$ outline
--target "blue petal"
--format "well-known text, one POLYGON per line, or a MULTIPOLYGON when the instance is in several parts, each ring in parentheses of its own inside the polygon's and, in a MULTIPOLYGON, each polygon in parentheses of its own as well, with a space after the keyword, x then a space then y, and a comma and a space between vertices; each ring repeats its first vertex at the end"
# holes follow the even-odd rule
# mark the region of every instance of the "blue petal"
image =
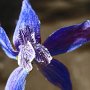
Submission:
POLYGON ((11 58, 16 59, 17 54, 19 53, 17 52, 15 52, 12 47, 7 35, 6 34, 3 28, 1 26, 0 28, 0 45, 2 49, 3 49, 7 56, 11 58))
POLYGON ((57 60, 56 59, 52 59, 54 60, 51 60, 51 63, 47 65, 44 64, 44 62, 40 63, 37 62, 37 64, 39 68, 45 77, 53 84, 57 86, 63 90, 72 90, 72 86, 69 73, 67 69, 64 64, 63 64, 57 60))
POLYGON ((6 85, 5 90, 25 90, 26 76, 27 78, 28 72, 26 70, 20 67, 19 67, 15 69, 11 74, 8 80, 6 85))
POLYGON ((13 42, 17 48, 21 43, 23 43, 25 39, 27 41, 30 40, 31 37, 30 36, 31 32, 35 32, 35 34, 36 42, 40 42, 40 22, 38 18, 38 17, 35 12, 32 8, 28 1, 29 0, 23 0, 22 7, 20 14, 19 19, 17 23, 17 26, 16 26, 13 38, 13 42), (22 31, 23 35, 21 33, 22 31))
POLYGON ((82 45, 90 41, 90 21, 88 20, 84 22, 83 23, 71 26, 67 26, 69 27, 62 28, 58 30, 48 37, 44 43, 44 46, 46 46, 51 54, 52 55, 63 54, 61 53, 69 52, 76 49, 82 45))

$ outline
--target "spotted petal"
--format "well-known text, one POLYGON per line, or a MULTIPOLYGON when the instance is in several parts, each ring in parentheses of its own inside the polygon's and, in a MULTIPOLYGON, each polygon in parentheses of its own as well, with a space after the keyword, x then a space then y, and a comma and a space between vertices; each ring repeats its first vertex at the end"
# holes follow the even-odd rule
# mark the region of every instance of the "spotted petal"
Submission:
POLYGON ((40 42, 40 22, 38 18, 38 17, 35 12, 32 8, 28 1, 29 0, 23 0, 22 6, 20 14, 19 19, 17 23, 17 26, 16 26, 13 38, 13 42, 15 45, 17 47, 26 40, 26 41, 30 41, 30 40, 31 36, 30 38, 31 32, 34 32, 35 34, 36 42, 40 42))
POLYGON ((1 47, 4 51, 8 57, 15 59, 18 53, 19 52, 15 52, 12 47, 8 37, 3 28, 1 26, 0 29, 0 45, 1 47))
POLYGON ((62 28, 58 30, 49 36, 44 43, 44 46, 46 46, 50 52, 52 54, 50 55, 55 55, 67 52, 69 52, 76 49, 86 43, 90 41, 90 21, 88 20, 80 24, 75 25, 62 28))
POLYGON ((38 63, 37 61, 37 64, 39 68, 45 77, 53 84, 59 87, 60 88, 62 89, 60 90, 72 90, 72 86, 70 78, 69 73, 67 69, 64 64, 63 64, 57 60, 55 59, 53 59, 50 64, 46 65, 45 64, 44 62, 38 63))
POLYGON ((26 76, 27 78, 28 72, 26 70, 20 67, 19 67, 15 69, 11 74, 8 80, 6 85, 5 90, 25 90, 26 76))

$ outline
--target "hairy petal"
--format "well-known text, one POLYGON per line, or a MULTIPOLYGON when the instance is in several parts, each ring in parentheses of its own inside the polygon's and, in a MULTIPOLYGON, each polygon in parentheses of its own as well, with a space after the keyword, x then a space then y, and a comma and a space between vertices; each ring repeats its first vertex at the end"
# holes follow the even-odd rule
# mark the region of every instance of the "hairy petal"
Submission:
POLYGON ((6 85, 5 90, 25 90, 26 76, 27 78, 28 72, 26 70, 20 67, 19 67, 15 69, 11 74, 8 80, 6 85))
POLYGON ((44 46, 48 48, 48 49, 51 54, 52 55, 63 54, 61 53, 69 52, 76 49, 82 45, 90 41, 90 21, 88 20, 80 24, 75 25, 62 28, 58 30, 49 36, 44 43, 44 46))
POLYGON ((40 22, 38 18, 38 17, 35 12, 32 8, 28 1, 30 0, 23 0, 22 5, 21 11, 20 14, 19 19, 17 23, 17 26, 16 26, 13 38, 13 42, 17 48, 22 42, 23 44, 25 40, 28 41, 26 40, 30 41, 32 31, 33 33, 34 31, 35 35, 36 42, 40 42, 40 22))
POLYGON ((3 49, 7 56, 11 58, 16 59, 16 57, 18 53, 19 52, 14 51, 8 37, 6 33, 2 27, 0 27, 0 45, 2 49, 3 49))
POLYGON ((47 65, 46 66, 44 62, 40 63, 37 62, 37 64, 43 75, 53 84, 57 86, 63 90, 72 90, 72 86, 69 73, 67 69, 64 64, 63 64, 57 60, 56 59, 52 59, 54 60, 51 60, 51 63, 47 65))
POLYGON ((19 46, 20 50, 19 54, 18 55, 18 65, 26 69, 28 72, 32 70, 32 69, 33 68, 31 63, 34 59, 35 57, 35 52, 33 47, 29 41, 26 45, 21 45, 19 46))

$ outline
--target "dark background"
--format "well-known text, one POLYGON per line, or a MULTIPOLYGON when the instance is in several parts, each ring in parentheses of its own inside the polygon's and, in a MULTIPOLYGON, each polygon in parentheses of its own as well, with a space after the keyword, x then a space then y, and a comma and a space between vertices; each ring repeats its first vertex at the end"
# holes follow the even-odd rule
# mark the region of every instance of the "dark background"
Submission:
MULTIPOLYGON (((42 41, 44 41, 48 36, 50 34, 54 31, 61 27, 62 27, 75 24, 80 23, 88 19, 90 19, 90 0, 30 0, 32 6, 38 15, 41 21, 41 31, 42 41)), ((68 68, 70 72, 73 85, 73 90, 90 90, 90 43, 86 44, 80 48, 74 51, 67 54, 65 54, 59 55, 54 58, 56 58, 65 64, 68 68)), ((0 22, 2 26, 5 30, 9 37, 12 43, 12 38, 15 26, 18 19, 19 14, 22 0, 0 0, 0 22)), ((54 86, 45 79, 42 75, 37 69, 36 65, 34 63, 34 69, 30 74, 27 79, 27 83, 26 90, 59 90, 58 88, 54 86)), ((13 70, 15 68, 18 66, 16 62, 8 58, 0 48, 0 90, 4 90, 5 85, 8 77, 13 70)))

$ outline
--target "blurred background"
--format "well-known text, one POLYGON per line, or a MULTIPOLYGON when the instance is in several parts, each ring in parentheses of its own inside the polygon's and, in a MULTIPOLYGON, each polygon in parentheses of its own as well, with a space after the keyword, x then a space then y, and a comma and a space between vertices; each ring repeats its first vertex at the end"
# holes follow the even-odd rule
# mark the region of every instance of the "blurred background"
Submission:
MULTIPOLYGON (((48 36, 50 34, 54 31, 62 27, 75 24, 80 23, 88 19, 90 19, 90 0, 30 0, 32 6, 38 15, 41 21, 41 33, 42 41, 44 41, 48 36)), ((73 90, 90 90, 90 43, 89 43, 72 52, 66 54, 62 54, 54 57, 64 63, 68 68, 70 72, 73 86, 73 90)), ((0 22, 3 27, 8 35, 12 43, 12 38, 15 26, 18 19, 19 14, 22 0, 0 0, 0 22)), ((60 89, 54 86, 45 79, 41 73, 37 70, 37 67, 34 63, 34 68, 32 72, 30 74, 27 79, 26 90, 60 90, 60 89)), ((8 58, 4 53, 0 47, 0 90, 4 90, 5 85, 8 78, 11 72, 18 66, 16 61, 14 61, 8 58)))

